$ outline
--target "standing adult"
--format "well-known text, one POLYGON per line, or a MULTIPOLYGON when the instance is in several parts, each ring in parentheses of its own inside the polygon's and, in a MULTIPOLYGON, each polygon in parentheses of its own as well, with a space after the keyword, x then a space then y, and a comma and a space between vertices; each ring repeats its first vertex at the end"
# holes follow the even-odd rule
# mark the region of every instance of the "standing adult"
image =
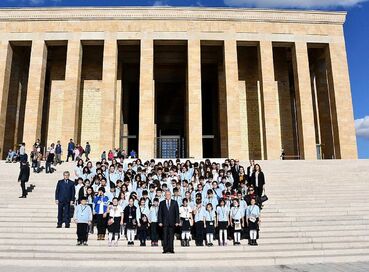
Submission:
POLYGON ((263 173, 259 164, 255 164, 254 171, 251 177, 251 186, 252 184, 258 197, 261 197, 263 192, 263 189, 265 184, 265 180, 264 173, 263 173))
POLYGON ((174 233, 175 227, 179 226, 179 208, 178 204, 175 200, 171 199, 171 191, 166 191, 164 200, 160 202, 158 214, 158 222, 160 227, 163 227, 163 242, 162 240, 163 248, 163 253, 174 253, 174 233))
POLYGON ((74 182, 69 179, 70 175, 69 171, 65 171, 63 174, 63 179, 58 181, 56 188, 55 195, 55 201, 58 206, 58 217, 57 228, 61 228, 63 221, 65 224, 65 228, 69 228, 70 226, 70 206, 73 205, 75 198, 75 189, 74 182))
POLYGON ((91 147, 89 143, 90 142, 86 142, 85 151, 84 149, 86 161, 89 161, 90 160, 89 155, 91 152, 91 147))
POLYGON ((20 162, 26 162, 27 160, 25 148, 25 144, 24 142, 20 144, 19 153, 19 158, 20 162))
POLYGON ((61 140, 58 140, 56 145, 55 148, 55 166, 56 164, 60 164, 63 162, 61 161, 62 147, 60 141, 61 140))
POLYGON ((27 195, 26 184, 29 180, 30 173, 30 169, 29 165, 27 161, 21 161, 20 169, 20 173, 18 179, 18 183, 19 181, 21 186, 22 192, 22 196, 18 197, 21 198, 26 198, 27 195))
POLYGON ((72 161, 74 161, 74 156, 75 142, 74 144, 73 139, 70 139, 70 142, 68 144, 68 150, 66 162, 70 161, 69 160, 69 157, 72 157, 72 161))

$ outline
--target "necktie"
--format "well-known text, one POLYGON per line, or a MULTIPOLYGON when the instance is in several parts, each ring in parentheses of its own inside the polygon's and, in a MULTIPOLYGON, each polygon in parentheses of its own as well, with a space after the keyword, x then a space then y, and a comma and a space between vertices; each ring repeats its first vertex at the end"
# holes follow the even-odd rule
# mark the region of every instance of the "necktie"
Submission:
POLYGON ((169 201, 167 201, 167 208, 169 211, 170 206, 169 201))

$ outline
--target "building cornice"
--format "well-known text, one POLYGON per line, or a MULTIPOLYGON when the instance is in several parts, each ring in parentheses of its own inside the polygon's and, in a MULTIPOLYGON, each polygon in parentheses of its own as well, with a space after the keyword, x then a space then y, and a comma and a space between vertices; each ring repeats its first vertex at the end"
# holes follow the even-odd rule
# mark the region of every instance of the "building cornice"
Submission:
POLYGON ((307 11, 295 10, 254 9, 238 8, 206 8, 200 7, 196 8, 192 7, 82 7, 78 8, 75 7, 71 8, 6 8, 0 9, 0 22, 9 21, 83 21, 106 20, 176 20, 199 21, 235 21, 258 22, 287 23, 329 24, 344 24, 346 17, 346 12, 307 11))

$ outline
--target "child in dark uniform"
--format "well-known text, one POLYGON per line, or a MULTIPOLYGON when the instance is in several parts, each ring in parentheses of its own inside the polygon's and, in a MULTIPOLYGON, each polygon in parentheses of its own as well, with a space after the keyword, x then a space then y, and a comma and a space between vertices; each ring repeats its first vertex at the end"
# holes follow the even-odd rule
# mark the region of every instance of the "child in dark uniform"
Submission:
POLYGON ((137 232, 138 238, 140 241, 140 246, 146 246, 147 233, 149 224, 149 222, 146 214, 142 214, 140 219, 140 223, 138 227, 138 231, 137 232))
POLYGON ((124 212, 124 217, 123 221, 126 229, 127 230, 127 234, 128 246, 134 245, 135 231, 137 226, 136 215, 137 209, 135 205, 134 207, 134 199, 130 197, 128 206, 125 207, 124 212))

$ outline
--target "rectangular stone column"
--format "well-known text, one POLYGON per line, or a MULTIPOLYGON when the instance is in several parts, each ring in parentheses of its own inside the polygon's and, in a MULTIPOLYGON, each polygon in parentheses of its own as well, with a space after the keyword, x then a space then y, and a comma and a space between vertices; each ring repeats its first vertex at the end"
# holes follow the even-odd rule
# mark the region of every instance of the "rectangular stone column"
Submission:
POLYGON ((1 101, 0 106, 0 153, 1 159, 6 154, 7 150, 4 150, 4 138, 5 134, 6 118, 8 99, 10 79, 13 51, 10 44, 6 39, 0 43, 0 56, 3 61, 0 62, 0 97, 1 101))
POLYGON ((188 42, 188 59, 187 94, 187 133, 188 155, 189 158, 194 158, 198 159, 203 157, 202 125, 202 117, 201 82, 201 44, 200 40, 191 40, 191 38, 188 42))
POLYGON ((337 126, 334 132, 339 137, 335 137, 336 157, 338 159, 357 159, 358 156, 357 151, 356 136, 355 132, 353 110, 351 92, 348 68, 345 44, 343 36, 339 42, 329 44, 329 55, 331 69, 330 82, 330 93, 334 96, 335 106, 333 105, 336 114, 332 113, 333 116, 332 121, 336 121, 337 126))
POLYGON ((230 158, 239 159, 241 155, 240 149, 241 139, 241 126, 240 122, 239 89, 238 75, 237 48, 237 44, 236 40, 224 40, 224 58, 226 89, 227 120, 228 142, 228 157, 230 158))
POLYGON ((76 143, 79 139, 80 125, 80 90, 81 76, 82 54, 82 48, 81 41, 78 39, 68 41, 67 49, 66 70, 64 92, 63 117, 62 124, 62 137, 61 142, 64 150, 65 156, 67 151, 67 145, 71 137, 76 143))
POLYGON ((263 102, 264 122, 264 130, 265 128, 264 137, 264 158, 270 160, 275 160, 280 158, 281 148, 281 139, 280 120, 279 105, 278 92, 276 85, 274 71, 273 52, 272 41, 260 41, 260 71, 263 102))
POLYGON ((107 39, 104 43, 103 66, 102 98, 101 110, 100 137, 100 149, 108 151, 114 147, 115 143, 115 131, 116 109, 116 94, 117 78, 118 48, 116 39, 107 39))
POLYGON ((309 67, 307 44, 304 42, 296 42, 294 48, 293 61, 296 93, 297 119, 298 124, 300 155, 303 159, 308 160, 317 159, 316 149, 315 131, 313 107, 310 72, 309 67))
POLYGON ((31 151, 36 139, 41 138, 42 112, 43 108, 44 94, 45 79, 47 58, 47 47, 44 40, 32 40, 32 45, 30 61, 28 85, 27 92, 25 113, 24 126, 23 140, 25 143, 27 152, 31 151))
POLYGON ((147 159, 154 158, 155 154, 154 153, 155 127, 154 123, 155 99, 155 93, 153 80, 154 60, 154 44, 153 39, 141 39, 140 73, 139 107, 139 148, 138 153, 139 157, 143 159, 147 159))

